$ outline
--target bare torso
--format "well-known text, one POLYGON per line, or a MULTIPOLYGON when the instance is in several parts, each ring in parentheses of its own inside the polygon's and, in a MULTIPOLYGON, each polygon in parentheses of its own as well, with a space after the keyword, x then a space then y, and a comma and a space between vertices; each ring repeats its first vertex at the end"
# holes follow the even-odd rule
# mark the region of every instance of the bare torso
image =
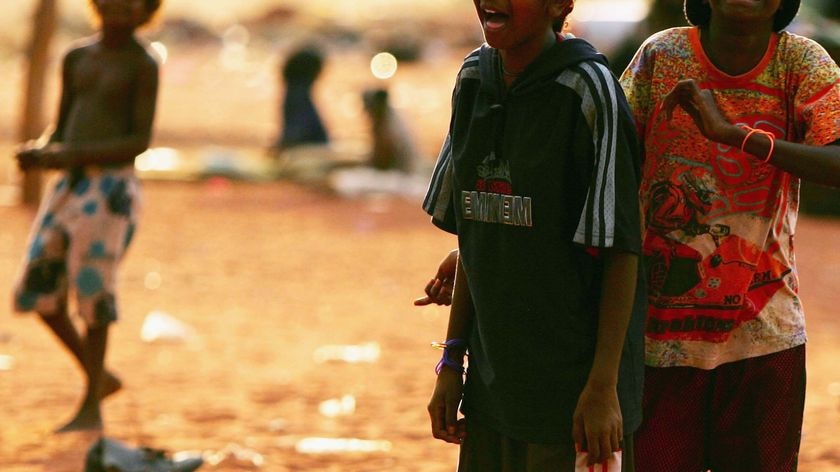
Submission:
POLYGON ((148 61, 152 60, 140 44, 134 44, 129 48, 117 50, 109 50, 97 44, 90 44, 70 53, 65 86, 69 101, 61 131, 62 139, 66 143, 80 143, 124 137, 142 131, 136 128, 140 124, 134 122, 135 109, 138 105, 135 100, 139 76, 148 68, 148 61))

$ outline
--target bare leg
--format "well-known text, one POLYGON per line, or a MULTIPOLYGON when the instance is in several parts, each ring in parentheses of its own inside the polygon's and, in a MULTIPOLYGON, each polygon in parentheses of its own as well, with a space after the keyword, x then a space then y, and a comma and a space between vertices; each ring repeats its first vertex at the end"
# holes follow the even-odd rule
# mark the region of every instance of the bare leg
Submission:
POLYGON ((88 383, 86 393, 77 413, 71 421, 55 432, 64 432, 84 430, 101 430, 103 426, 100 407, 101 394, 100 396, 101 383, 104 378, 104 359, 107 347, 108 325, 96 327, 89 327, 84 344, 85 364, 88 369, 88 383))
MULTIPOLYGON (((90 368, 86 359, 85 348, 81 338, 76 328, 73 324, 69 317, 65 306, 62 306, 61 311, 54 315, 41 315, 41 318, 50 329, 68 350, 76 360, 85 373, 89 383, 90 381, 90 368)), ((108 370, 104 370, 100 384, 100 397, 104 398, 120 390, 122 386, 121 380, 108 370)))

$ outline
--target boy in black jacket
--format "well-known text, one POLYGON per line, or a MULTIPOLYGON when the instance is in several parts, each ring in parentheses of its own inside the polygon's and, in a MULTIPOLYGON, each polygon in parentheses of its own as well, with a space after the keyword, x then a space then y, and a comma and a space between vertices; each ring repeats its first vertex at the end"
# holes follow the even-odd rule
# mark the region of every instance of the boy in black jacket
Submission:
MULTIPOLYGON (((456 79, 450 127, 423 206, 437 226, 458 236, 460 254, 444 354, 429 409, 434 437, 461 445, 459 471, 514 470, 574 470, 576 446, 589 449, 589 463, 603 462, 619 449, 633 447, 628 438, 640 422, 642 355, 643 288, 636 285, 640 247, 638 199, 639 155, 633 122, 621 89, 604 60, 587 42, 555 33, 572 9, 573 0, 474 0, 487 42, 466 58, 456 79), (468 350, 470 363, 463 383, 463 360, 468 350), (465 419, 457 421, 459 402, 465 419)), ((632 454, 625 454, 624 470, 632 470, 632 454)))

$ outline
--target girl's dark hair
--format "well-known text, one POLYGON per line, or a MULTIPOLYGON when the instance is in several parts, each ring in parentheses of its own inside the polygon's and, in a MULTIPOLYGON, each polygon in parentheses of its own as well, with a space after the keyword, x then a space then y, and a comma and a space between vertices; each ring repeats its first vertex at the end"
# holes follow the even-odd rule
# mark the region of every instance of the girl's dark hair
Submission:
MULTIPOLYGON (((711 16, 711 9, 709 5, 701 0, 685 0, 685 4, 684 9, 686 18, 690 24, 703 28, 708 26, 711 16)), ((800 0, 782 0, 781 7, 774 16, 773 30, 777 32, 782 30, 790 24, 798 12, 800 5, 800 0)))

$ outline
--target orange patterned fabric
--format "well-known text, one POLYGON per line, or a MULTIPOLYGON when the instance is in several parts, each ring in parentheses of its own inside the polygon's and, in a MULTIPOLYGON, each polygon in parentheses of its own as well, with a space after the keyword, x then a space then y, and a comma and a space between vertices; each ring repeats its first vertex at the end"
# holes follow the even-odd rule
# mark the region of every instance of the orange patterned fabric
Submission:
POLYGON ((730 76, 717 69, 702 51, 699 28, 686 27, 667 30, 653 36, 644 44, 621 79, 646 151, 640 193, 644 223, 644 253, 648 271, 649 307, 646 328, 646 363, 654 367, 687 366, 710 369, 724 363, 776 352, 802 344, 806 341, 804 315, 798 294, 798 279, 794 262, 793 240, 798 210, 799 179, 736 148, 711 142, 702 136, 686 112, 678 108, 669 123, 661 112, 661 101, 680 80, 692 78, 703 88, 713 89, 718 106, 730 122, 771 132, 778 139, 813 145, 825 145, 840 140, 840 70, 819 44, 788 32, 775 33, 761 62, 752 70, 740 76, 730 76))

